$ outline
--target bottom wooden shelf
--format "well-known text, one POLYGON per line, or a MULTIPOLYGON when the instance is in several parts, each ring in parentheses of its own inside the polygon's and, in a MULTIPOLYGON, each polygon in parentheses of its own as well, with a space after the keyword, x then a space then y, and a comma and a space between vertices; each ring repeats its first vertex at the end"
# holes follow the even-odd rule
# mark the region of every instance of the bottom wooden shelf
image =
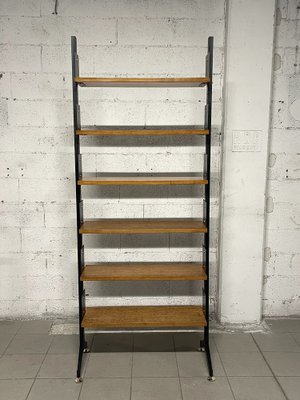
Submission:
POLYGON ((206 322, 203 309, 201 306, 122 306, 113 307, 89 307, 87 308, 82 321, 81 326, 85 328, 105 329, 106 328, 137 328, 150 327, 154 328, 181 327, 190 328, 206 326, 206 322))

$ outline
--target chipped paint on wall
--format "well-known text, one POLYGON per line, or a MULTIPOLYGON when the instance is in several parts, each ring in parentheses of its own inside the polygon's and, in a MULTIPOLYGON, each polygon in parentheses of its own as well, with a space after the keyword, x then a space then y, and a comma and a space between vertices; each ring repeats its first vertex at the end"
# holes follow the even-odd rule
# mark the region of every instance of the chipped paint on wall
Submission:
POLYGON ((277 155, 273 153, 269 154, 268 162, 268 166, 271 168, 274 167, 275 163, 276 163, 277 155))
POLYGON ((281 67, 281 55, 277 53, 274 54, 273 67, 274 71, 276 71, 280 69, 281 67))
POLYGON ((266 206, 266 212, 268 213, 272 213, 274 210, 274 205, 273 198, 270 196, 267 197, 266 206))
POLYGON ((271 251, 270 247, 265 247, 264 252, 264 259, 265 261, 269 261, 271 257, 271 251))

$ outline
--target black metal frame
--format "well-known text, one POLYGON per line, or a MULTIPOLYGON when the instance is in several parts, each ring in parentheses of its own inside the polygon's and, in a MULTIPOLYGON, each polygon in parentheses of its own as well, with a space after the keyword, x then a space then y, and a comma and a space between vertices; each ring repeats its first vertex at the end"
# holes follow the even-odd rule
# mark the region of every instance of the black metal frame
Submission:
POLYGON ((204 328, 204 340, 200 342, 201 349, 206 352, 209 375, 209 380, 215 380, 213 373, 210 351, 209 340, 209 300, 209 278, 210 256, 210 186, 211 172, 210 174, 211 166, 211 137, 212 129, 211 131, 212 103, 212 86, 213 64, 213 37, 208 37, 208 52, 206 58, 206 77, 210 78, 209 82, 207 85, 206 106, 205 113, 205 127, 209 132, 205 139, 205 153, 206 161, 205 165, 206 169, 206 176, 208 183, 205 187, 205 213, 204 217, 207 229, 204 239, 204 261, 206 270, 207 280, 204 281, 204 301, 206 322, 207 324, 204 328))
MULTIPOLYGON (((76 183, 81 178, 82 172, 80 148, 80 136, 76 134, 76 130, 80 128, 80 111, 78 91, 78 84, 74 78, 79 76, 79 64, 77 50, 77 41, 75 36, 71 36, 72 73, 73 105, 74 141, 75 167, 76 197, 77 229, 77 252, 78 274, 79 339, 79 347, 76 383, 81 381, 81 372, 83 353, 88 352, 87 343, 85 339, 85 331, 81 324, 85 311, 85 293, 83 283, 80 279, 81 274, 84 263, 84 249, 82 235, 79 231, 83 218, 83 212, 81 192, 81 186, 76 183)), ((210 352, 209 341, 209 267, 210 245, 209 241, 210 215, 210 179, 211 157, 211 132, 212 100, 212 83, 213 61, 213 37, 208 37, 208 52, 206 58, 206 77, 210 78, 209 82, 206 84, 207 88, 205 115, 205 129, 208 129, 209 134, 205 136, 205 172, 208 182, 205 186, 204 218, 207 226, 207 232, 204 237, 204 253, 203 257, 206 270, 207 278, 204 282, 203 303, 207 325, 204 328, 204 339, 200 341, 200 349, 206 352, 209 375, 208 379, 214 381, 213 371, 210 352)))
POLYGON ((77 382, 81 380, 81 369, 83 353, 88 351, 86 342, 84 328, 80 326, 85 310, 85 292, 83 287, 83 283, 80 279, 81 273, 84 263, 84 249, 82 235, 79 231, 83 218, 83 212, 81 192, 81 186, 77 184, 78 180, 81 178, 82 170, 80 148, 80 137, 76 134, 76 130, 80 128, 80 112, 78 92, 78 85, 75 81, 74 78, 79 76, 79 64, 77 50, 77 42, 76 37, 72 36, 71 39, 72 74, 73 108, 74 139, 75 169, 76 202, 77 228, 77 253, 78 275, 78 290, 79 324, 79 345, 78 364, 76 378, 77 382))

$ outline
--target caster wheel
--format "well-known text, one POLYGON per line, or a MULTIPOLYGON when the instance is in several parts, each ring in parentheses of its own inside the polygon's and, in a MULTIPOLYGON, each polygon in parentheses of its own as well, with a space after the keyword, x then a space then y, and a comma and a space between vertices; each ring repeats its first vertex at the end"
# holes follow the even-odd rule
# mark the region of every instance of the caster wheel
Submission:
POLYGON ((76 379, 75 377, 75 383, 81 383, 82 382, 82 378, 81 377, 77 377, 76 379))
POLYGON ((196 351, 201 352, 205 352, 205 348, 204 347, 200 347, 196 349, 198 350, 196 351))
POLYGON ((208 379, 209 381, 213 382, 217 379, 213 376, 209 376, 208 379))
POLYGON ((83 351, 83 353, 90 353, 90 349, 89 348, 85 348, 83 351))

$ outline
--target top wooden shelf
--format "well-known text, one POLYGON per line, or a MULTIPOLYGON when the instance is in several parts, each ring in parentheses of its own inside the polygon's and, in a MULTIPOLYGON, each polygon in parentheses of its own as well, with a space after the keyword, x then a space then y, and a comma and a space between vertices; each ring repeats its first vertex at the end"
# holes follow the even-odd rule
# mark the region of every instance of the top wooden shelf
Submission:
POLYGON ((199 77, 177 78, 109 78, 87 77, 75 77, 74 81, 83 87, 197 87, 202 86, 210 82, 210 77, 199 77))
POLYGON ((174 126, 86 126, 80 129, 76 129, 76 135, 87 136, 164 136, 181 135, 185 136, 192 135, 209 135, 209 130, 203 126, 191 125, 179 126, 172 125, 174 126))

